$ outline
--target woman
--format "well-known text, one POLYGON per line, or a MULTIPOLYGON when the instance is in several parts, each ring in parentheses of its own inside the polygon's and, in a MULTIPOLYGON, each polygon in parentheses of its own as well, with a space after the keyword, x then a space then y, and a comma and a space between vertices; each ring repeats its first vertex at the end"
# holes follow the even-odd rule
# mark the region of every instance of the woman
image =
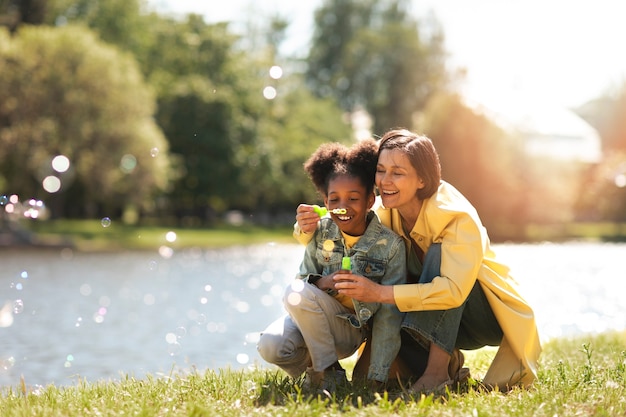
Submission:
MULTIPOLYGON (((382 204, 376 210, 381 222, 402 236, 407 244, 408 284, 383 286, 352 275, 336 277, 335 289, 341 294, 363 301, 395 304, 405 315, 402 328, 428 351, 425 370, 411 388, 415 391, 426 392, 444 388, 452 383, 457 376, 449 373, 450 359, 456 360, 457 349, 476 349, 486 346, 500 346, 483 380, 487 387, 507 390, 514 386, 529 386, 536 377, 538 358, 541 350, 533 311, 519 293, 507 267, 496 260, 487 234, 474 207, 451 185, 441 180, 439 157, 430 139, 402 129, 388 131, 381 139, 379 145, 376 183, 382 204), (422 265, 429 266, 439 263, 436 273, 422 271, 422 265)), ((317 221, 307 205, 299 205, 297 212, 297 226, 295 234, 302 242, 315 229, 317 221)))

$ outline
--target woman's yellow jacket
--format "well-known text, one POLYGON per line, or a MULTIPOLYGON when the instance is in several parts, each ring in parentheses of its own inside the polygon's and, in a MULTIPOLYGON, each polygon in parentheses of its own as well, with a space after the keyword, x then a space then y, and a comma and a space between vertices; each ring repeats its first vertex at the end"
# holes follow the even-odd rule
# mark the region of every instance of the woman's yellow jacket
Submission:
MULTIPOLYGON (((504 337, 483 381, 485 385, 506 390, 515 385, 529 386, 536 377, 541 348, 533 311, 518 291, 517 284, 509 274, 509 268, 497 261, 491 248, 489 238, 476 211, 466 198, 451 185, 442 181, 438 190, 433 196, 424 200, 416 223, 410 233, 412 238, 425 254, 432 243, 442 243, 441 274, 430 283, 394 285, 394 296, 396 304, 400 311, 444 310, 460 306, 468 296, 476 280, 479 282, 502 329, 504 337)), ((403 237, 410 249, 410 239, 404 234, 398 210, 384 208, 378 200, 375 209, 381 222, 403 237)), ((297 226, 294 235, 302 243, 310 239, 310 235, 300 234, 297 226)))

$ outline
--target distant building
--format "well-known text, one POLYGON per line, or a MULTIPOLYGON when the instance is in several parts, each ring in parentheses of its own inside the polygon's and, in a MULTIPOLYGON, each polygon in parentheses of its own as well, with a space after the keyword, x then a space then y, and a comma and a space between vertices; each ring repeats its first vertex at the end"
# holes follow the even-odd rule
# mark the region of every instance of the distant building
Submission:
POLYGON ((467 105, 486 116, 503 129, 522 136, 525 140, 525 149, 528 155, 549 157, 560 160, 567 160, 585 163, 598 163, 602 157, 601 138, 596 129, 571 110, 554 105, 542 103, 540 99, 532 101, 509 97, 506 103, 467 101, 467 105))

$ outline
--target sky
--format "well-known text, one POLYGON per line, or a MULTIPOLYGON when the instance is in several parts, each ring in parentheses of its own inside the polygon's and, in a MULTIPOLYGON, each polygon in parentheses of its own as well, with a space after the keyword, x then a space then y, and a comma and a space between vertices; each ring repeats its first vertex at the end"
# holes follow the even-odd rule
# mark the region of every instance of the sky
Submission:
MULTIPOLYGON (((576 107, 618 88, 626 81, 626 53, 623 44, 626 39, 626 2, 619 0, 415 0, 411 2, 416 18, 423 17, 432 12, 441 23, 446 37, 445 45, 449 55, 448 66, 450 70, 465 68, 466 78, 458 87, 471 100, 496 102, 521 97, 567 107, 576 107)), ((313 26, 313 13, 323 0, 149 0, 149 5, 164 13, 200 13, 208 22, 231 21, 234 29, 255 15, 260 19, 277 14, 292 19, 284 47, 286 52, 294 54, 307 50, 313 26)))

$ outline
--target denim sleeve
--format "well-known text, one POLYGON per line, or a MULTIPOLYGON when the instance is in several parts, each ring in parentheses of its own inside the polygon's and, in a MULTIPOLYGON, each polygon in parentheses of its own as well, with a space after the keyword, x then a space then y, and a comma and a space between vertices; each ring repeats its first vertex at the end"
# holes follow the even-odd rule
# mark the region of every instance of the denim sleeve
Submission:
POLYGON ((299 274, 299 278, 303 279, 309 274, 322 274, 323 269, 317 260, 316 254, 317 248, 317 236, 316 236, 308 242, 306 246, 304 255, 303 260, 300 266, 299 274))
MULTIPOLYGON (((383 382, 387 381, 390 367, 399 352, 401 341, 400 333, 403 316, 395 304, 380 304, 374 316, 372 332, 372 352, 368 375, 368 379, 383 382)), ((380 284, 387 285, 400 284, 406 282, 406 253, 403 239, 398 238, 391 247, 385 273, 380 284)))

